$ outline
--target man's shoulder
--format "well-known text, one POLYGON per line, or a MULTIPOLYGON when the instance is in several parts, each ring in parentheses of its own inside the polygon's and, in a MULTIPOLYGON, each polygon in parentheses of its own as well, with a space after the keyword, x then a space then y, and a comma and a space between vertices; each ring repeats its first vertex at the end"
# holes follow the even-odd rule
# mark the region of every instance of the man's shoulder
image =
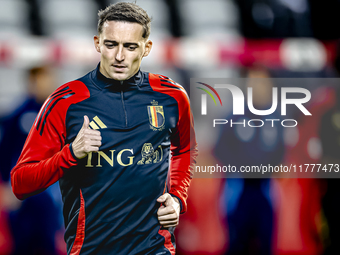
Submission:
POLYGON ((46 100, 40 110, 36 119, 35 124, 36 129, 41 135, 44 133, 45 127, 52 124, 55 127, 62 127, 67 113, 70 106, 86 99, 89 98, 90 94, 85 84, 78 80, 74 80, 58 87, 46 100))
POLYGON ((42 115, 43 114, 57 112, 61 112, 59 111, 66 112, 70 105, 77 103, 86 99, 90 97, 90 93, 86 85, 82 81, 78 80, 74 80, 64 84, 60 86, 47 98, 40 111, 42 115))
POLYGON ((149 79, 150 85, 154 91, 160 92, 166 94, 167 94, 173 97, 178 101, 183 102, 184 99, 184 101, 188 101, 188 95, 185 89, 178 83, 171 79, 171 78, 164 75, 159 74, 149 73, 149 79))
POLYGON ((83 82, 79 80, 74 80, 69 82, 68 82, 60 86, 50 95, 48 99, 56 99, 58 98, 60 100, 65 99, 69 99, 65 101, 69 101, 75 98, 84 97, 89 97, 90 95, 89 89, 87 87, 84 82, 83 82))

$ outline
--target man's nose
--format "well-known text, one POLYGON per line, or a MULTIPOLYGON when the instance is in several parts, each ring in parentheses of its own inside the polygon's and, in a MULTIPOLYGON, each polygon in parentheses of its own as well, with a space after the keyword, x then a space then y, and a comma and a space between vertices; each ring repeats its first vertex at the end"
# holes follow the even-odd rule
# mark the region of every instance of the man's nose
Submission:
POLYGON ((120 62, 124 60, 123 46, 119 45, 121 46, 118 46, 118 49, 116 53, 116 60, 120 62))

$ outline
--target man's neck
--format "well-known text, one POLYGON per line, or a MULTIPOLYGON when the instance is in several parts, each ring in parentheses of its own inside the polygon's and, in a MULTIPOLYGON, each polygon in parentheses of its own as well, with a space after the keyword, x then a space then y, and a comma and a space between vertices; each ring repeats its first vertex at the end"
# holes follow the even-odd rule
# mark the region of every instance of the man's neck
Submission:
POLYGON ((137 69, 137 71, 127 78, 123 80, 118 80, 113 78, 108 75, 102 67, 100 63, 99 70, 99 71, 105 78, 113 80, 118 81, 121 83, 122 83, 127 80, 128 80, 132 77, 136 75, 138 73, 139 69, 137 69))

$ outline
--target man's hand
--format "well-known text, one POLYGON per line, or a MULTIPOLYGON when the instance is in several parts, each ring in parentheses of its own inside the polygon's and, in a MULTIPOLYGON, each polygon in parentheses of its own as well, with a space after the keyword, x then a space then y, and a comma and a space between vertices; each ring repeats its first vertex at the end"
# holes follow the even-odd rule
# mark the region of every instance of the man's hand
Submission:
POLYGON ((100 146, 101 146, 101 141, 102 139, 100 131, 96 130, 93 130, 89 128, 89 119, 85 114, 84 117, 84 122, 82 128, 81 128, 72 144, 72 149, 75 156, 79 159, 84 158, 89 152, 98 151, 100 146))
POLYGON ((158 215, 158 219, 161 225, 166 228, 173 227, 177 226, 179 222, 180 208, 180 204, 177 198, 172 197, 169 193, 165 193, 157 199, 157 202, 163 203, 163 205, 159 208, 157 213, 158 215))

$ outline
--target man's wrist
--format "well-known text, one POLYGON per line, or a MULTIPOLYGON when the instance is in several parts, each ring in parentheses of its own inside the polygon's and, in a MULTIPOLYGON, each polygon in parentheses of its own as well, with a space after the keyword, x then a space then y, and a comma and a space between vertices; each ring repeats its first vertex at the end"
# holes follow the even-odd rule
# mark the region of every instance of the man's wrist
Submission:
POLYGON ((78 159, 74 153, 72 146, 72 141, 69 145, 69 149, 72 156, 75 160, 79 160, 78 159))

